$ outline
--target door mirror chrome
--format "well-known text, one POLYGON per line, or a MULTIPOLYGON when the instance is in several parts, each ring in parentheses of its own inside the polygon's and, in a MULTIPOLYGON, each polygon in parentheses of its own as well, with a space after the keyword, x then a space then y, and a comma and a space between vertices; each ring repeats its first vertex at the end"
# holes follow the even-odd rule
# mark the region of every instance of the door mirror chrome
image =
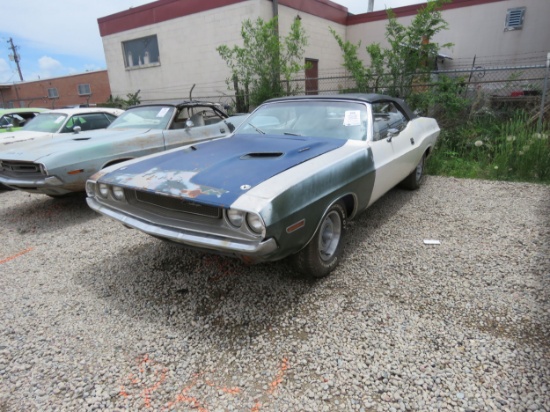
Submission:
POLYGON ((194 127, 194 125, 193 121, 192 121, 188 119, 187 121, 186 119, 185 126, 186 128, 190 128, 194 127))
POLYGON ((73 128, 73 132, 76 134, 80 133, 82 129, 81 126, 74 126, 73 128))
POLYGON ((389 128, 387 134, 387 139, 386 137, 387 142, 391 142, 393 138, 399 134, 399 129, 395 128, 389 128))

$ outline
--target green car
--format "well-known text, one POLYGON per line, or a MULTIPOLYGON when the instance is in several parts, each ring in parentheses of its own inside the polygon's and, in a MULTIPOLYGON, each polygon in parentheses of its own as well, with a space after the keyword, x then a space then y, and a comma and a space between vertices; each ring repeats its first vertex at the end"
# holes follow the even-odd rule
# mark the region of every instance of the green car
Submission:
POLYGON ((24 126, 26 122, 32 119, 39 113, 47 111, 49 109, 39 108, 13 108, 11 109, 0 109, 0 133, 8 131, 13 131, 18 130, 24 126))

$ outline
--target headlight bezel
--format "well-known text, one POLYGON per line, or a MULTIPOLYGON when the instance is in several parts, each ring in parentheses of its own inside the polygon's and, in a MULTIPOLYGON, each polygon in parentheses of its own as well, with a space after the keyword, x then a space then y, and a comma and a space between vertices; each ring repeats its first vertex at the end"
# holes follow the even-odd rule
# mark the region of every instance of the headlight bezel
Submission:
POLYGON ((124 192, 124 188, 120 186, 111 186, 111 188, 110 192, 113 199, 117 201, 126 201, 125 193, 124 192))
POLYGON ((127 202, 126 195, 124 187, 96 181, 97 180, 88 180, 86 183, 86 192, 89 197, 94 197, 99 200, 106 201, 127 202))
POLYGON ((103 199, 108 199, 110 191, 110 188, 108 184, 104 183, 98 183, 96 187, 96 192, 98 196, 99 197, 103 199))
POLYGON ((254 212, 248 212, 243 210, 230 208, 225 211, 226 222, 228 222, 229 226, 236 230, 247 232, 255 236, 265 236, 266 231, 266 227, 265 223, 260 215, 254 212))
POLYGON ((227 219, 230 224, 234 227, 237 228, 241 228, 246 218, 246 212, 236 209, 227 209, 226 212, 227 219))
POLYGON ((259 235, 263 235, 265 232, 265 224, 263 220, 258 214, 254 213, 247 213, 246 216, 246 223, 248 228, 254 233, 259 235))

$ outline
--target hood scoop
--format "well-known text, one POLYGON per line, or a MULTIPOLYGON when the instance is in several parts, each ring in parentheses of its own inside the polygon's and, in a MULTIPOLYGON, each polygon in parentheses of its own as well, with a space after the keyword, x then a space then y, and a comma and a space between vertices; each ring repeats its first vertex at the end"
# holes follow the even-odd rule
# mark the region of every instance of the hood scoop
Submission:
POLYGON ((283 152, 253 152, 241 156, 240 159, 245 160, 249 159, 268 158, 277 158, 283 156, 283 152))

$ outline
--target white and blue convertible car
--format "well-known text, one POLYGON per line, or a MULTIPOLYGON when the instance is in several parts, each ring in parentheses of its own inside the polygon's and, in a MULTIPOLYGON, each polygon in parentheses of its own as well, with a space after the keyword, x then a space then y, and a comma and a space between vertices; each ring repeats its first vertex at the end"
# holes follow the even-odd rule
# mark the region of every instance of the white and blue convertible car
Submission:
POLYGON ((421 184, 425 161, 436 143, 440 130, 435 119, 416 116, 402 100, 375 94, 349 94, 330 96, 304 96, 273 99, 261 105, 228 137, 189 145, 170 151, 118 164, 100 171, 89 179, 86 186, 88 204, 93 210, 155 237, 187 247, 237 257, 251 263, 270 261, 291 257, 300 271, 315 277, 327 276, 337 265, 342 253, 346 221, 366 209, 390 189, 399 184, 409 189, 417 189, 421 184))

